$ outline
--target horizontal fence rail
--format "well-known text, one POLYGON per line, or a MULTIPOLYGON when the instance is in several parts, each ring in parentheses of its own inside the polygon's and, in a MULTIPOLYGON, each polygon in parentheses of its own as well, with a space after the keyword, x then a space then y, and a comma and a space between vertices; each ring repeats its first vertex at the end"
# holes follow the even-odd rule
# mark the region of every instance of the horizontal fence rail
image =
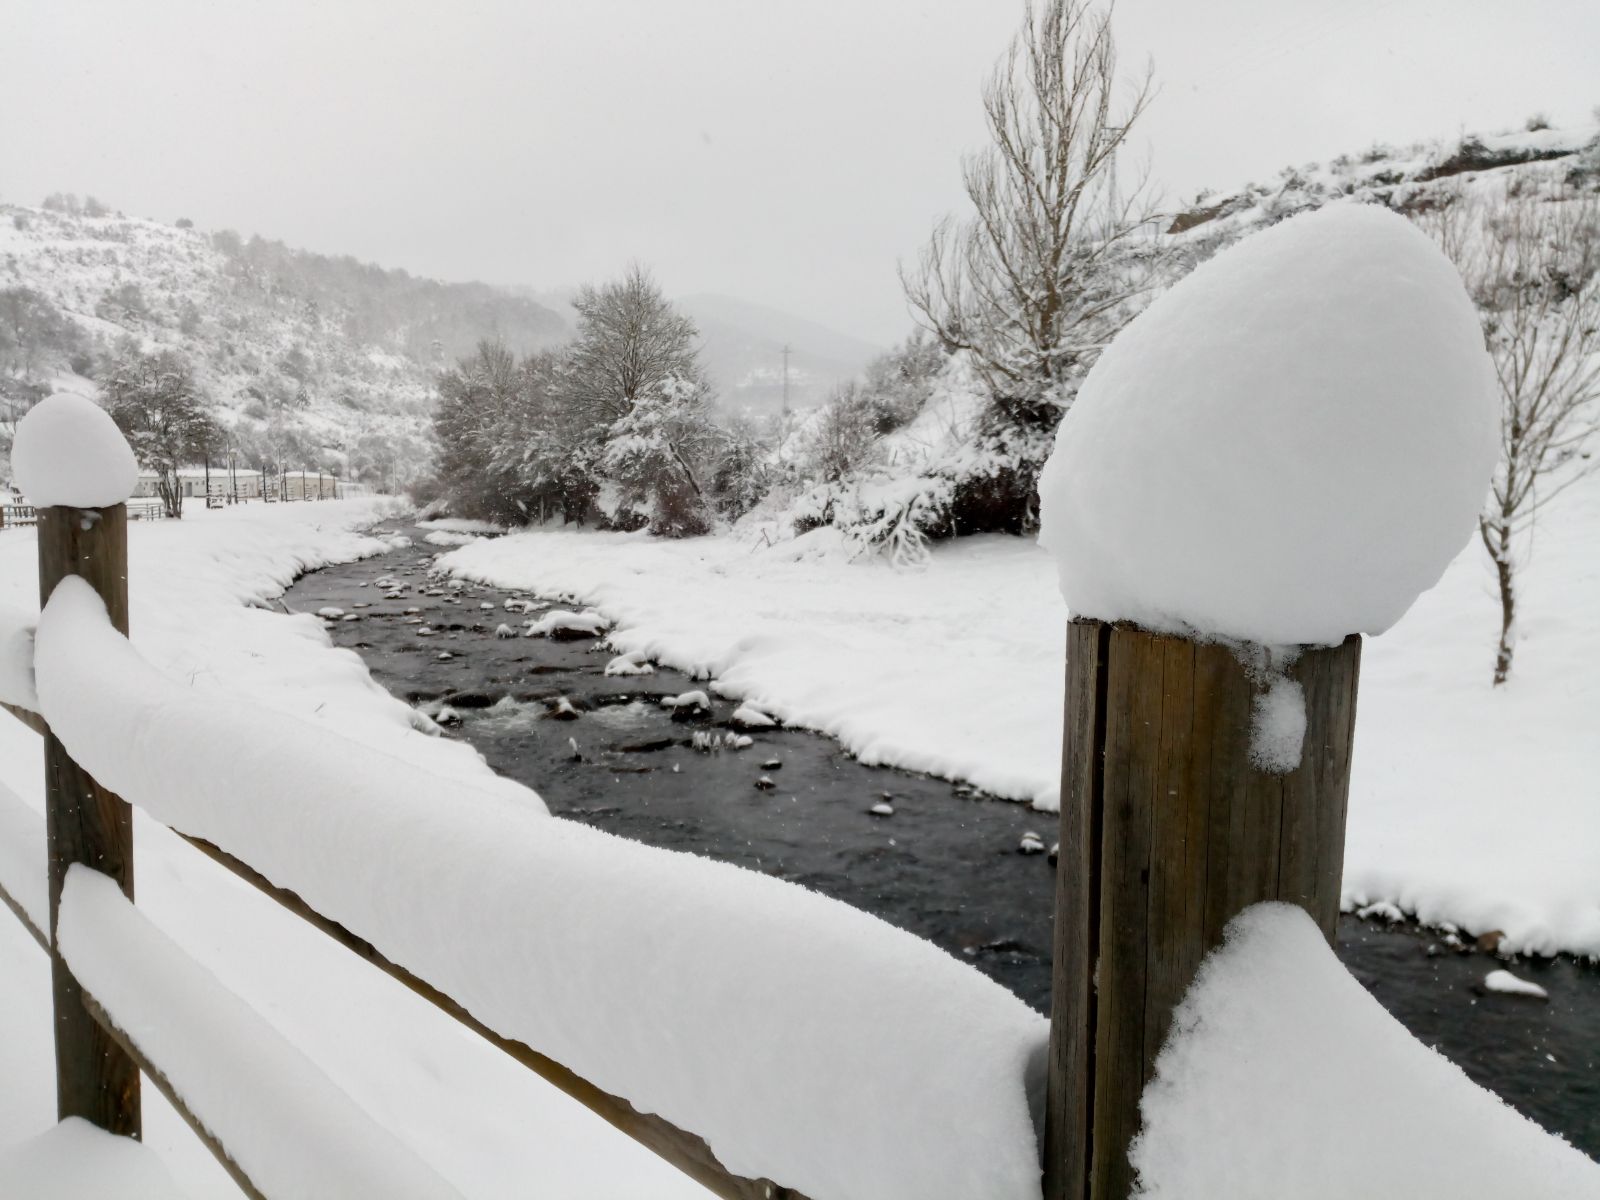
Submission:
MULTIPOLYGON (((504 1036, 479 1021, 449 995, 384 956, 372 944, 309 906, 294 892, 274 885, 255 869, 206 840, 173 830, 181 839, 365 961, 373 965, 630 1137, 718 1196, 733 1200, 808 1200, 804 1193, 764 1179, 750 1179, 727 1170, 701 1137, 681 1129, 658 1115, 641 1112, 626 1100, 598 1088, 574 1072, 522 1042, 504 1036)), ((268 1200, 244 1174, 238 1164, 195 1113, 190 1110, 161 1070, 137 1049, 93 996, 83 993, 81 1005, 103 1034, 117 1045, 157 1087, 247 1196, 268 1200)), ((0 882, 0 903, 8 907, 43 949, 51 950, 51 940, 0 882)), ((0 707, 39 733, 49 732, 41 714, 2 702, 0 707)))
MULTIPOLYGON (((127 857, 122 883, 131 900, 131 830, 122 801, 99 787, 64 751, 41 712, 2 701, 0 707, 46 739, 50 785, 50 930, 41 929, 25 907, 0 884, 0 900, 51 956, 56 985, 58 1093, 63 1115, 84 1115, 103 1128, 137 1136, 140 1124, 137 1084, 139 1071, 151 1080, 248 1197, 266 1197, 164 1072, 117 1023, 114 1013, 75 981, 52 937, 66 869, 77 861, 103 870, 105 847, 94 838, 66 837, 56 828, 65 812, 92 836, 104 820, 122 826, 120 858, 127 857), (72 1046, 60 1041, 66 1021, 72 1046)), ((726 1169, 704 1139, 597 1086, 534 1048, 492 1030, 444 991, 390 960, 370 943, 305 903, 296 893, 272 884, 253 867, 208 841, 173 830, 188 843, 323 933, 413 991, 712 1192, 730 1200, 807 1200, 803 1193, 766 1179, 747 1178, 726 1169)), ((40 514, 41 605, 48 600, 59 580, 69 574, 83 575, 103 598, 119 631, 127 628, 126 547, 127 507, 117 504, 84 521, 76 509, 44 509, 40 514)))

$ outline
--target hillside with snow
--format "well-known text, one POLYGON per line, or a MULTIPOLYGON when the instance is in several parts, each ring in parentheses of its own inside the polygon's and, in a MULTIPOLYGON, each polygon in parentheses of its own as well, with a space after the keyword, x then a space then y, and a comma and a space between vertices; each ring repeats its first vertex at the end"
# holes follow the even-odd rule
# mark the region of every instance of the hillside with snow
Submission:
MULTIPOLYGON (((788 424, 775 456, 779 469, 772 492, 735 527, 735 534, 763 544, 800 536, 824 525, 837 528, 850 555, 881 551, 894 561, 918 561, 930 540, 973 532, 1027 532, 1034 523, 1021 513, 1016 520, 997 521, 982 510, 988 483, 1001 488, 1029 451, 1013 434, 995 435, 991 400, 968 352, 947 355, 941 367, 891 396, 907 363, 893 361, 896 351, 873 365, 895 368, 867 377, 857 403, 878 426, 876 434, 852 431, 849 420, 830 420, 827 409, 799 414, 788 424), (898 412, 888 428, 877 420, 886 399, 898 412), (840 438, 853 443, 840 452, 840 438)), ((1127 272, 1143 284, 1123 299, 1130 313, 1141 310, 1204 262, 1247 236, 1289 218, 1337 202, 1379 205, 1413 219, 1438 238, 1437 217, 1452 205, 1531 212, 1562 185, 1580 194, 1600 191, 1600 125, 1599 121, 1564 129, 1540 128, 1494 134, 1470 134, 1402 147, 1380 145, 1327 163, 1285 168, 1276 180, 1195 197, 1191 204, 1160 216, 1153 231, 1126 252, 1127 272)), ((1078 383, 1073 382, 1064 395, 1067 408, 1078 383)))
POLYGON ((423 465, 429 451, 434 373, 490 336, 523 351, 560 341, 568 331, 562 317, 530 299, 477 283, 443 283, 359 262, 290 249, 280 243, 125 216, 92 202, 87 207, 54 198, 50 208, 0 204, 0 378, 0 479, 5 478, 6 428, 28 404, 55 389, 93 395, 97 373, 130 344, 147 353, 174 348, 188 357, 242 458, 264 453, 293 465, 324 466, 379 484, 401 483, 423 465))
POLYGON ((1545 127, 1489 134, 1472 133, 1399 147, 1378 143, 1358 154, 1340 156, 1327 163, 1284 167, 1275 181, 1250 184, 1227 193, 1203 192, 1173 216, 1163 235, 1184 252, 1181 260, 1187 267, 1251 232, 1293 215, 1344 198, 1383 205, 1411 216, 1434 209, 1462 191, 1490 187, 1504 188, 1513 201, 1540 179, 1559 179, 1591 187, 1600 181, 1600 121, 1563 129, 1545 127))

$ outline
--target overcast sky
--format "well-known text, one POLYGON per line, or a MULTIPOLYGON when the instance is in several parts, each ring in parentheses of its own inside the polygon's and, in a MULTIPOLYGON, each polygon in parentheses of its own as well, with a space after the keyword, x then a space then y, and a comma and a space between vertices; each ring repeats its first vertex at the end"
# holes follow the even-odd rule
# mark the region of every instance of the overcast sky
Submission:
MULTIPOLYGON (((5 0, 0 5, 0 199, 36 204, 50 190, 89 192, 132 214, 232 228, 432 275, 552 288, 613 275, 634 257, 651 264, 669 293, 724 292, 798 313, 884 344, 910 329, 894 272, 940 214, 960 210, 959 155, 983 142, 977 90, 1021 14, 1021 0, 268 0, 5 0)), ((1152 57, 1161 91, 1143 132, 1152 175, 1172 202, 1373 144, 1517 125, 1537 110, 1564 124, 1588 121, 1599 100, 1600 1, 1575 0, 1122 0, 1117 25, 1126 67, 1152 57)))

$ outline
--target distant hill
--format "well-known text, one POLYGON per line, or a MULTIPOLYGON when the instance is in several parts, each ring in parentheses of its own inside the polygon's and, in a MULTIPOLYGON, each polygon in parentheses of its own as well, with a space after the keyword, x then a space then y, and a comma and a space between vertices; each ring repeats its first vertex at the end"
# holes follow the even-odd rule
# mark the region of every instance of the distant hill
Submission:
POLYGON ((357 261, 296 250, 275 242, 127 217, 93 203, 87 208, 55 202, 49 209, 0 204, 0 304, 26 313, 31 328, 0 337, 0 456, 4 456, 7 419, 50 390, 95 391, 91 380, 124 345, 182 350, 243 448, 272 441, 313 464, 336 463, 349 475, 379 481, 403 480, 428 457, 434 373, 491 336, 522 352, 563 340, 570 331, 561 316, 531 299, 479 283, 445 283, 357 261))
POLYGON ((835 384, 855 378, 883 348, 793 314, 724 295, 705 293, 678 298, 675 303, 696 322, 701 332, 703 360, 720 393, 720 404, 729 411, 777 412, 782 402, 783 346, 789 345, 790 403, 797 408, 820 404, 835 384))

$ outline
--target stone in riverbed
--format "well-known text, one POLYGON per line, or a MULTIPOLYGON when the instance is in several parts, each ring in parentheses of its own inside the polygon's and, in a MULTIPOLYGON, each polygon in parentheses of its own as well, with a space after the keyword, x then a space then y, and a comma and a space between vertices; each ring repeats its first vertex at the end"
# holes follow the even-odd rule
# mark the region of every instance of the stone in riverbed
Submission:
POLYGON ((1045 845, 1039 834, 1033 831, 1027 831, 1022 835, 1016 852, 1025 855, 1035 855, 1045 852, 1045 845))
POLYGON ((1484 992, 1516 996, 1548 1002, 1549 992, 1540 985, 1520 978, 1505 969, 1498 969, 1489 972, 1484 978, 1481 987, 1484 992))

